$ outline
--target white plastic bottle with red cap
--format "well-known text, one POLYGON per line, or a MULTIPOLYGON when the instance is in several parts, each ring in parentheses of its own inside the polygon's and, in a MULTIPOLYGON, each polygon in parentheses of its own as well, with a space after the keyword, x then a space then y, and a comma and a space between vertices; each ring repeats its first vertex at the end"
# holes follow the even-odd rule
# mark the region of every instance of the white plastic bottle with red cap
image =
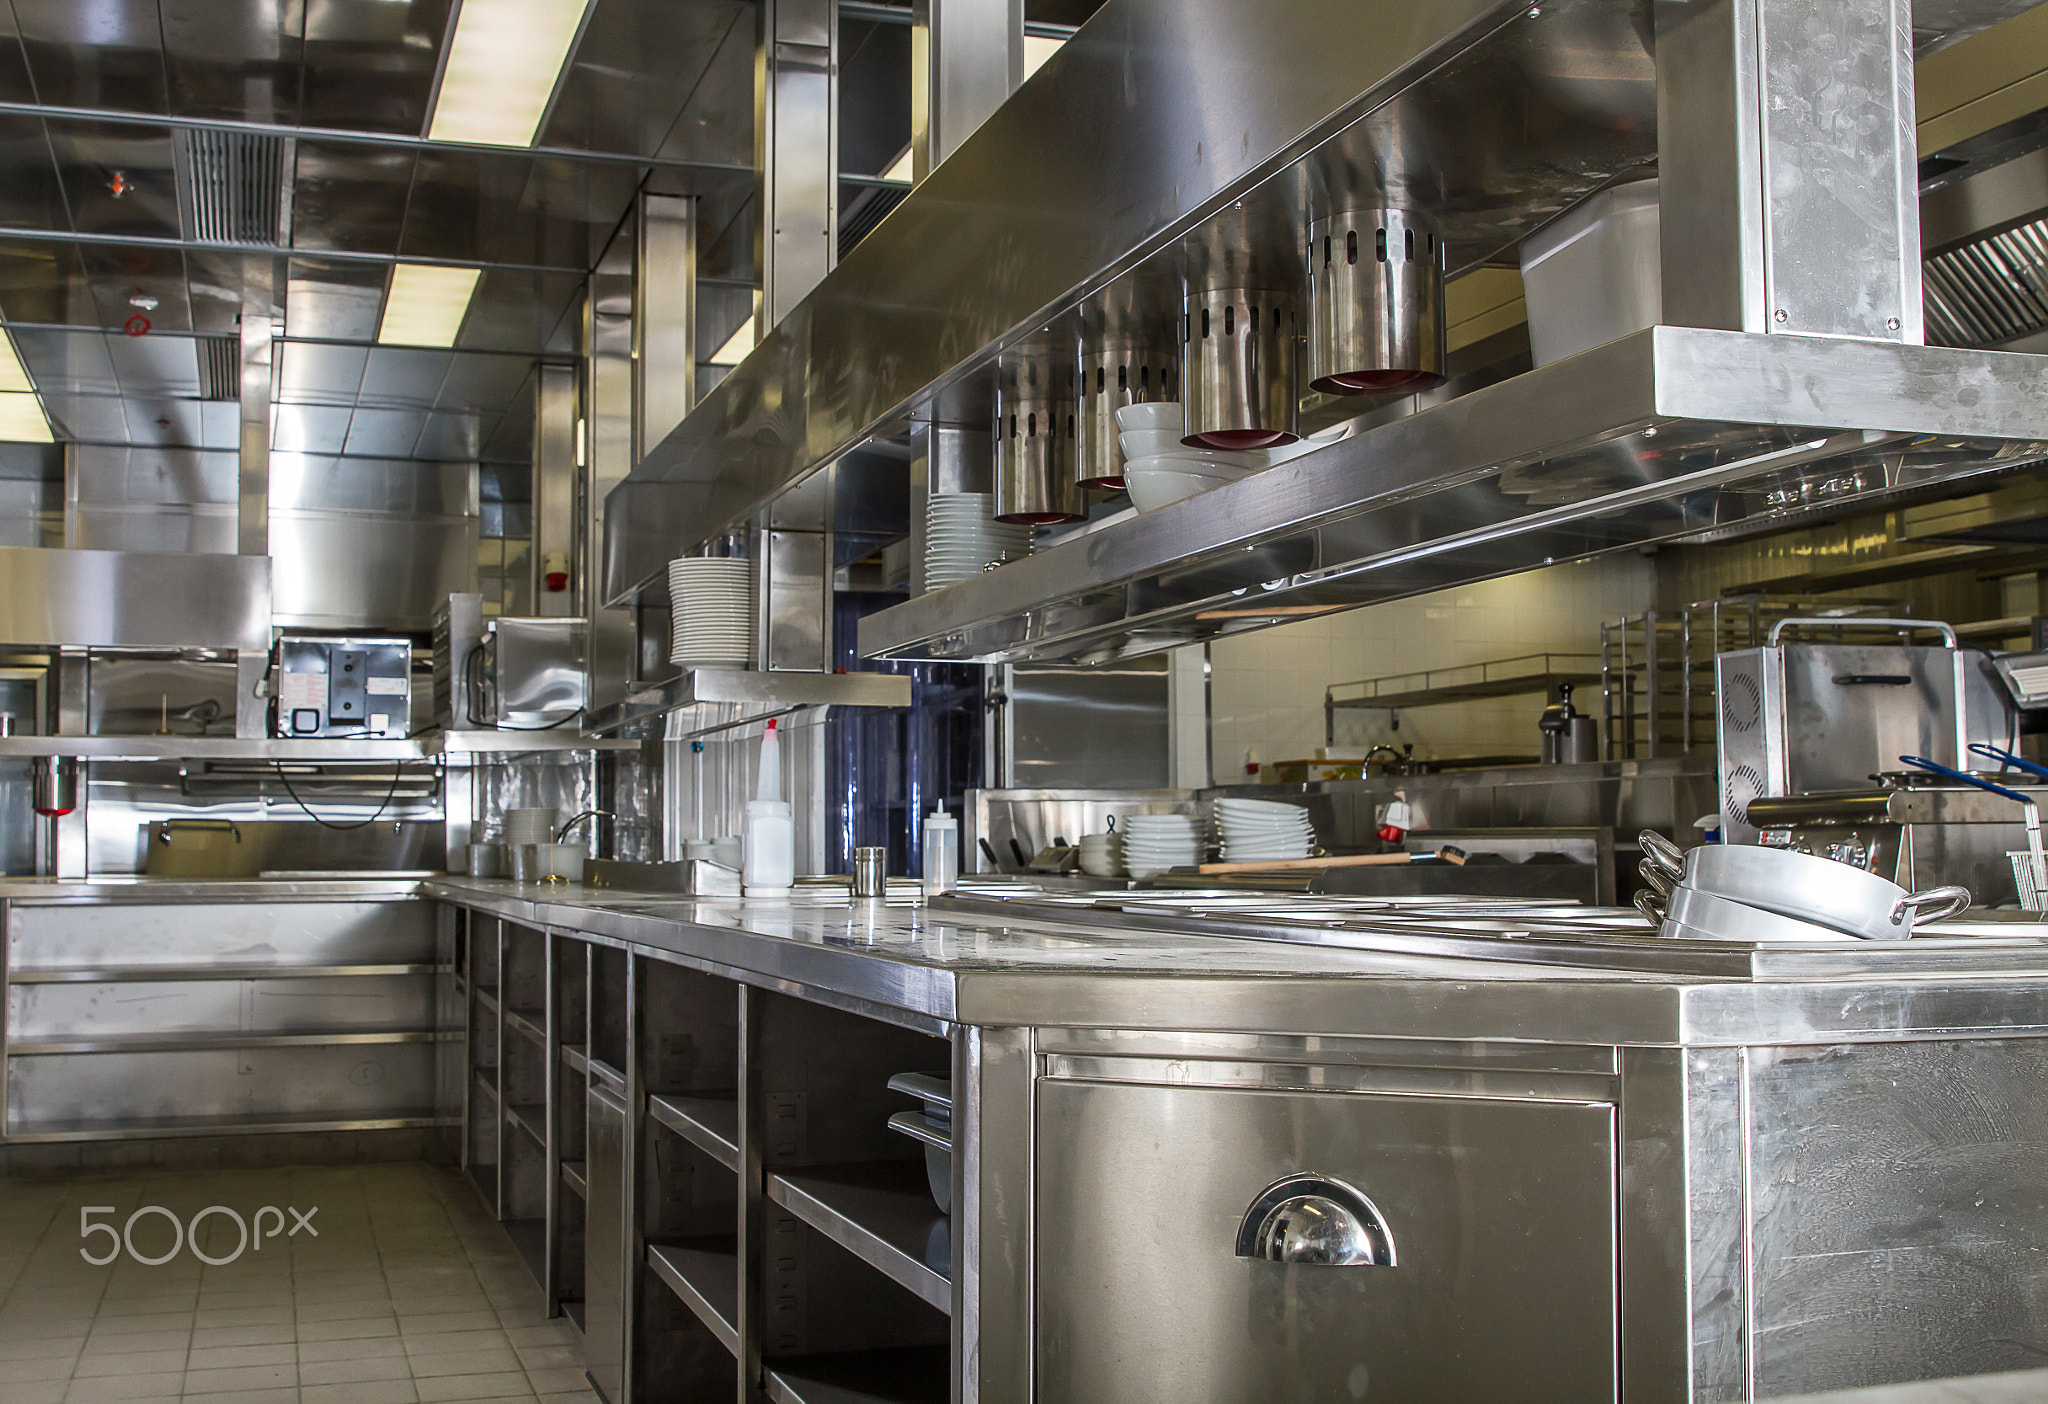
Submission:
POLYGON ((771 718, 762 739, 755 798, 746 804, 742 829, 743 849, 742 877, 743 891, 750 895, 775 895, 789 892, 794 880, 794 830, 791 804, 781 798, 781 773, 776 721, 771 718))

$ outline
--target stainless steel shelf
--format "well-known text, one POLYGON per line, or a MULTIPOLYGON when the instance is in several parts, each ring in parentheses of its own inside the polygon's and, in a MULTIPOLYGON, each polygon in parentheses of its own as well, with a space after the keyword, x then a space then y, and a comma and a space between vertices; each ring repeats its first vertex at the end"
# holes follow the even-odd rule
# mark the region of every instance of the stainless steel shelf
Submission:
POLYGON ((951 1389, 950 1350, 942 1344, 816 1355, 769 1363, 766 1373, 767 1395, 776 1404, 945 1404, 951 1389))
POLYGON ((588 1181, 585 1161, 564 1161, 560 1163, 563 1182, 575 1195, 587 1201, 588 1195, 588 1181))
POLYGON ((647 1244, 646 1260, 655 1273, 736 1357, 739 1352, 737 1313, 739 1284, 739 1263, 736 1238, 724 1237, 647 1244))
POLYGON ((922 1161, 848 1165, 769 1175, 768 1197, 940 1311, 951 1314, 950 1224, 931 1198, 922 1161))
POLYGON ((589 1071, 589 1062, 584 1045, 572 1045, 564 1044, 561 1050, 562 1061, 573 1071, 587 1076, 589 1071))
POLYGON ((905 707, 911 702, 911 684, 908 676, 874 673, 819 673, 697 668, 640 693, 587 719, 591 731, 601 733, 667 714, 715 704, 728 709, 708 720, 702 731, 683 733, 684 738, 752 723, 810 706, 905 707))
POLYGON ((585 730, 495 730, 448 732, 424 739, 430 753, 453 758, 475 755, 529 754, 549 752, 637 750, 639 742, 594 736, 585 730))
POLYGON ((11 984, 106 983, 260 980, 408 976, 446 973, 449 967, 431 964, 296 965, 283 964, 230 964, 222 965, 91 966, 14 969, 6 975, 11 984))
POLYGON ((548 1233, 545 1218, 507 1219, 502 1225, 524 1264, 537 1282, 544 1283, 546 1279, 545 1258, 548 1233))
POLYGON ((529 1104, 516 1104, 505 1107, 505 1114, 507 1122, 529 1137, 538 1148, 545 1150, 547 1115, 545 1105, 529 1104))
POLYGON ((371 1117, 304 1116, 256 1114, 244 1117, 126 1118, 119 1121, 46 1122, 29 1129, 7 1131, 4 1140, 10 1144, 74 1141, 109 1141, 174 1137, 201 1137, 277 1133, 308 1133, 365 1130, 422 1129, 461 1124, 457 1118, 442 1118, 428 1108, 371 1117))
POLYGON ((489 1095, 494 1102, 498 1099, 497 1069, 490 1067, 477 1067, 472 1070, 476 1086, 489 1095))
POLYGON ((1332 684, 1326 691, 1326 709, 1396 710, 1465 701, 1555 692, 1561 685, 1586 686, 1602 680, 1600 655, 1545 653, 1332 684), (1339 691, 1357 689, 1357 696, 1338 696, 1339 691))
POLYGON ((619 1096, 624 1096, 626 1088, 626 1080, 623 1074, 601 1059, 587 1058, 585 1064, 588 1076, 604 1085, 619 1096))
POLYGON ((184 1034, 111 1035, 87 1038, 26 1039, 7 1043, 8 1056, 39 1056, 82 1054, 201 1051, 232 1049, 384 1044, 421 1044, 456 1040, 460 1036, 428 1030, 378 1031, 353 1031, 278 1033, 197 1032, 184 1034))
POLYGON ((656 1122, 683 1137, 728 1168, 737 1171, 739 1162, 738 1135, 739 1109, 736 1097, 649 1095, 648 1114, 656 1122))
POLYGON ((473 988, 473 993, 478 1002, 494 1014, 501 1014, 501 1008, 497 986, 478 985, 473 988))
POLYGON ((105 761, 211 760, 352 764, 384 764, 469 756, 636 749, 639 742, 599 737, 580 730, 555 731, 465 731, 403 740, 162 736, 0 736, 0 758, 62 756, 105 761))
POLYGON ((543 1012, 517 1009, 506 1009, 503 1015, 506 1026, 538 1045, 545 1047, 546 1037, 543 1012))

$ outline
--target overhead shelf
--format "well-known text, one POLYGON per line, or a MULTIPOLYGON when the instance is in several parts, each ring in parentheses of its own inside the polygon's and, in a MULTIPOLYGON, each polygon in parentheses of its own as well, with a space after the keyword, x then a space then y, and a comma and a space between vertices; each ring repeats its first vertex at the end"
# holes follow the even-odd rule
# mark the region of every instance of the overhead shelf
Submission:
POLYGON ((768 1197, 941 1312, 951 1313, 950 1223, 930 1194, 922 1161, 848 1165, 775 1174, 768 1178, 768 1197))
POLYGON ((443 733, 407 740, 166 736, 0 736, 0 758, 72 757, 100 761, 245 761, 317 764, 386 764, 485 755, 634 749, 639 743, 590 735, 581 730, 491 731, 443 733))
POLYGON ((1334 684, 1326 692, 1326 709, 1397 710, 1457 702, 1553 692, 1563 685, 1582 686, 1601 681, 1601 658, 1596 654, 1562 654, 1544 653, 1334 684))
POLYGON ((683 730, 683 738, 746 725, 802 708, 818 706, 906 707, 912 698, 909 676, 866 672, 837 673, 694 668, 655 687, 630 695, 625 701, 588 718, 588 729, 598 733, 614 731, 633 723, 697 709, 718 709, 702 717, 702 730, 683 730))

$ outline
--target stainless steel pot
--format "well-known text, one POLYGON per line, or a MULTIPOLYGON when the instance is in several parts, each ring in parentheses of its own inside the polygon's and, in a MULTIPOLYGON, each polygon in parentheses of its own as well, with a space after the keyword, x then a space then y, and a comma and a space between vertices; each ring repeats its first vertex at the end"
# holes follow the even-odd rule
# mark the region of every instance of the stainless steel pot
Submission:
POLYGON ((1914 893, 1857 867, 1816 856, 1754 845, 1708 844, 1685 852, 1659 834, 1646 830, 1638 840, 1650 864, 1695 890, 1867 940, 1898 940, 1910 937, 1915 925, 1941 920, 1968 908, 1972 894, 1960 886, 1947 886, 1914 893))
POLYGON ((1856 938, 1830 927, 1789 917, 1681 884, 1671 892, 1662 929, 1665 936, 1749 943, 1838 943, 1856 938))

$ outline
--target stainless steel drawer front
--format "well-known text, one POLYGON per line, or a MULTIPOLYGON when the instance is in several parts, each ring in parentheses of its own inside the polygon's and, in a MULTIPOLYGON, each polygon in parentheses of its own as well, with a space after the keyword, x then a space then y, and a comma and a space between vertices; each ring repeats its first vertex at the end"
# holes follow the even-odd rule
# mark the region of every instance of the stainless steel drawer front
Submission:
POLYGON ((1042 1085, 1039 1110, 1036 1280, 1040 1401, 1235 1402, 1456 1399, 1463 1404, 1579 1404, 1616 1397, 1614 1112, 1604 1104, 1240 1090, 1053 1081, 1042 1085), (1247 1215, 1291 1176, 1304 1176, 1373 1215, 1361 1242, 1384 1233, 1389 1252, 1340 1266, 1238 1255, 1247 1215))

